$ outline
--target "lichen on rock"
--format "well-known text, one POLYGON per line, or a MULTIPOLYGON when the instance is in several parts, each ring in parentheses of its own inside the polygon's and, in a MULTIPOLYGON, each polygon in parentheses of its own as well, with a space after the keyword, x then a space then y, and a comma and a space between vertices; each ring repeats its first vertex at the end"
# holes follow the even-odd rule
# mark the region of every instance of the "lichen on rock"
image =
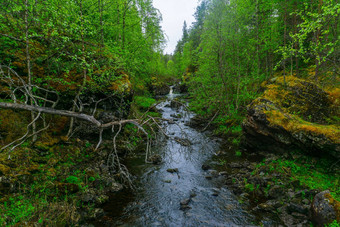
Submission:
POLYGON ((340 221, 340 202, 336 201, 331 195, 329 191, 327 191, 329 190, 318 193, 313 200, 311 207, 312 220, 316 225, 317 226, 324 226, 336 220, 336 221, 340 221))
POLYGON ((288 148, 298 148, 314 154, 330 155, 339 158, 340 156, 340 128, 339 124, 328 124, 328 119, 332 116, 338 114, 339 95, 335 92, 329 93, 313 83, 309 81, 290 76, 286 78, 285 83, 282 76, 271 81, 274 83, 266 85, 266 89, 263 95, 252 102, 248 107, 248 114, 246 119, 243 123, 243 128, 246 137, 245 142, 248 147, 284 151, 288 148))

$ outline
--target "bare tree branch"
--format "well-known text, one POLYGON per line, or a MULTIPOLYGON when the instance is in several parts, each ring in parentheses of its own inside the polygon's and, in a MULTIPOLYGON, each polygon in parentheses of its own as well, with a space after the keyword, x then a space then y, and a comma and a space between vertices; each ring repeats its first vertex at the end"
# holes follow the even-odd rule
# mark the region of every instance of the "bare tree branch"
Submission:
POLYGON ((73 117, 79 119, 87 121, 95 125, 99 128, 109 128, 113 126, 113 125, 117 125, 130 123, 135 125, 136 126, 145 133, 147 132, 142 128, 138 122, 138 119, 130 119, 126 120, 114 121, 107 123, 103 124, 97 120, 97 119, 92 116, 85 114, 71 111, 63 110, 59 110, 51 108, 46 107, 34 106, 25 104, 9 103, 0 102, 0 106, 1 108, 23 110, 32 111, 44 113, 69 117, 73 117))

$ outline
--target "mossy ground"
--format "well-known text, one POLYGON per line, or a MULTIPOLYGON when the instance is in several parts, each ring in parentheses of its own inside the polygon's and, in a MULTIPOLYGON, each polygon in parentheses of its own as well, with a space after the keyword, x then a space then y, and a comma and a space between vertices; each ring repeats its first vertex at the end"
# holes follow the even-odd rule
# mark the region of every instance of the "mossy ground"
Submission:
MULTIPOLYGON (((330 160, 325 158, 318 158, 307 156, 300 152, 294 152, 290 158, 281 158, 273 160, 264 160, 256 166, 256 169, 251 173, 254 175, 263 172, 267 175, 269 175, 274 172, 279 173, 289 179, 289 182, 297 182, 299 187, 303 188, 314 189, 319 191, 330 190, 331 194, 336 200, 340 200, 340 174, 339 170, 335 164, 334 160, 330 160)), ((281 180, 277 180, 274 184, 281 185, 285 185, 288 183, 281 180)))
POLYGON ((19 223, 38 223, 46 225, 56 225, 54 224, 69 225, 76 224, 81 218, 77 210, 83 206, 80 201, 76 193, 84 191, 97 179, 101 179, 99 175, 95 176, 91 176, 85 170, 86 166, 84 164, 96 158, 96 153, 92 151, 91 145, 83 141, 71 143, 60 139, 52 145, 41 144, 33 147, 26 144, 11 152, 4 152, 0 154, 0 166, 6 166, 6 171, 2 171, 2 179, 0 190, 2 197, 0 201, 0 221, 3 225, 10 226, 19 223), (11 157, 10 161, 8 158, 9 154, 11 157), (77 181, 70 181, 71 178, 77 181))

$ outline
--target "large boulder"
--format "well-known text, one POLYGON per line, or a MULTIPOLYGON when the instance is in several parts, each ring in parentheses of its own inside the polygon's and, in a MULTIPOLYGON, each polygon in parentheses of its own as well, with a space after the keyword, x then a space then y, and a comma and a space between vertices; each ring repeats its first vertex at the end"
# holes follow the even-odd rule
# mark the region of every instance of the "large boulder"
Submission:
POLYGON ((330 155, 340 159, 340 129, 339 124, 330 120, 336 117, 339 103, 339 93, 334 93, 338 95, 336 98, 333 93, 327 92, 310 82, 290 76, 286 79, 286 84, 282 77, 274 79, 271 84, 267 85, 263 95, 252 102, 248 107, 248 113, 246 118, 242 125, 245 136, 244 142, 247 147, 272 151, 285 151, 289 148, 298 148, 314 154, 330 155))
POLYGON ((340 202, 336 201, 331 195, 329 191, 327 191, 329 190, 318 193, 314 198, 311 207, 311 212, 312 220, 316 226, 320 226, 321 227, 326 226, 326 225, 331 223, 336 220, 340 223, 340 202))
POLYGON ((181 93, 179 94, 186 93, 188 92, 188 85, 185 83, 178 83, 174 85, 173 90, 175 93, 181 93))

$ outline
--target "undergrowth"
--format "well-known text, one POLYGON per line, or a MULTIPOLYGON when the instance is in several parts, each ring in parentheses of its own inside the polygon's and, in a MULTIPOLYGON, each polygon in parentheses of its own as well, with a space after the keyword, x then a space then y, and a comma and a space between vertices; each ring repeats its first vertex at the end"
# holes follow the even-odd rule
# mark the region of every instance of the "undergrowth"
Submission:
MULTIPOLYGON (((340 199, 340 174, 337 172, 335 173, 330 170, 330 168, 334 163, 334 161, 324 158, 317 159, 313 157, 303 155, 297 159, 281 159, 273 160, 268 163, 264 161, 257 166, 257 169, 262 166, 266 166, 269 172, 279 172, 283 174, 287 174, 293 182, 297 180, 301 184, 311 189, 315 189, 320 191, 329 190, 334 198, 339 201, 340 199)), ((253 173, 256 173, 256 169, 253 173)))
MULTIPOLYGON (((38 156, 39 151, 34 151, 27 147, 22 148, 25 152, 19 150, 12 154, 12 159, 10 163, 5 163, 11 166, 11 167, 5 178, 10 179, 10 184, 15 187, 14 192, 1 194, 0 205, 0 226, 9 226, 21 224, 25 222, 30 224, 37 223, 45 225, 71 225, 75 224, 79 221, 80 217, 77 211, 83 205, 78 197, 77 192, 85 192, 91 183, 102 178, 98 175, 92 175, 83 169, 83 164, 95 158, 95 152, 92 151, 90 142, 84 142, 82 150, 73 145, 61 145, 52 147, 47 151, 41 151, 38 156), (31 153, 30 162, 22 162, 21 160, 25 159, 26 152, 31 153)), ((0 162, 7 155, 3 153, 1 156, 0 162)))

